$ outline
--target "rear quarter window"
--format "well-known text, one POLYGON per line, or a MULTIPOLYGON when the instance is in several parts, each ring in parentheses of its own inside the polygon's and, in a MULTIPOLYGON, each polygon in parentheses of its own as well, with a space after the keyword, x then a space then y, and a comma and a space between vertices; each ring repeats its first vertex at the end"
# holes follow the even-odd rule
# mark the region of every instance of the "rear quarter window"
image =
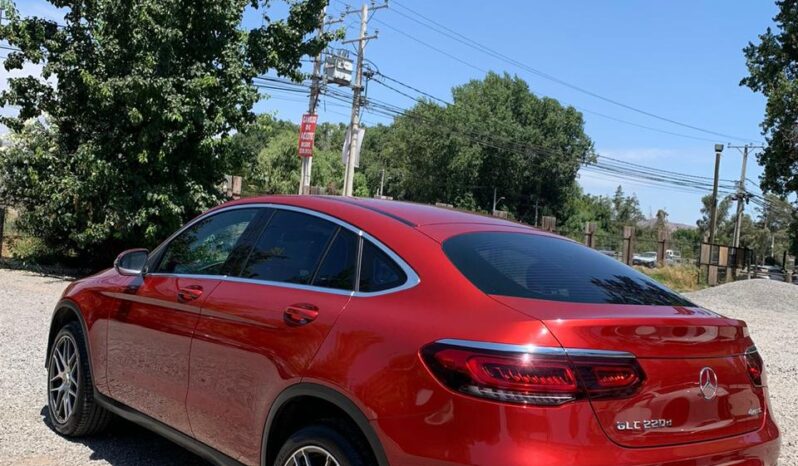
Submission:
POLYGON ((476 232, 459 235, 444 241, 443 249, 449 259, 469 281, 487 294, 570 302, 650 305, 695 306, 688 300, 641 273, 603 254, 571 241, 542 235, 504 232, 476 232))

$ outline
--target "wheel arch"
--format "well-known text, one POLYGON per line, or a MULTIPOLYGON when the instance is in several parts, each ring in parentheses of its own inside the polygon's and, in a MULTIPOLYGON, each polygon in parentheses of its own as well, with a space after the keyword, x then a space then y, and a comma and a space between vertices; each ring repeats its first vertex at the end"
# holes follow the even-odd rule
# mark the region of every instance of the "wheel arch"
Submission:
POLYGON ((92 380, 94 380, 93 364, 90 346, 88 340, 88 329, 84 318, 77 304, 67 299, 63 299, 57 304, 51 318, 48 339, 47 348, 45 356, 45 367, 47 367, 49 357, 52 349, 52 345, 57 334, 63 326, 70 322, 76 321, 80 324, 83 335, 84 342, 88 357, 88 364, 92 380))
POLYGON ((348 417, 362 433, 372 451, 379 466, 389 466, 388 460, 379 438, 366 416, 356 404, 347 396, 336 390, 320 384, 307 382, 301 382, 285 389, 275 400, 268 413, 263 434, 261 448, 261 466, 271 466, 266 462, 274 459, 281 445, 270 445, 268 441, 270 437, 274 432, 272 428, 285 408, 291 405, 291 402, 303 398, 312 398, 333 406, 348 416, 348 417))

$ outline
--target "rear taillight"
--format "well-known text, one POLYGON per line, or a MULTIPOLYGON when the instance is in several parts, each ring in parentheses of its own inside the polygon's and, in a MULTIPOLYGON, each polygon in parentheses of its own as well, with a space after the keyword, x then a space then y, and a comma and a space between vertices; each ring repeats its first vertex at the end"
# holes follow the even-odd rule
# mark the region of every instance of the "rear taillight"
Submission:
POLYGON ((747 370, 753 384, 758 387, 763 387, 766 383, 764 364, 763 360, 755 347, 751 347, 746 351, 744 356, 747 366, 747 370))
POLYGON ((450 389, 475 396, 506 402, 539 405, 558 405, 586 397, 597 398, 625 397, 637 392, 644 379, 644 374, 633 355, 619 356, 613 353, 611 357, 605 357, 603 353, 576 351, 572 354, 560 348, 527 348, 515 350, 508 345, 493 345, 494 349, 489 344, 462 342, 455 344, 439 342, 424 347, 421 352, 422 358, 435 376, 450 389))

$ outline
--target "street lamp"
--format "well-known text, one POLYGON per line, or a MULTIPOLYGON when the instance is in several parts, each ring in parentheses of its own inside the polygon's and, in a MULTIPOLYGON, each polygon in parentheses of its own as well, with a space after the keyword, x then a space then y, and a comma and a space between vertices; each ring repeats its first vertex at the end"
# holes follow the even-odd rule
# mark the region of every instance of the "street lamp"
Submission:
POLYGON ((718 189, 719 167, 721 154, 724 148, 724 144, 715 144, 715 157, 714 178, 712 198, 711 204, 709 238, 708 240, 710 244, 714 244, 717 218, 717 195, 718 189))

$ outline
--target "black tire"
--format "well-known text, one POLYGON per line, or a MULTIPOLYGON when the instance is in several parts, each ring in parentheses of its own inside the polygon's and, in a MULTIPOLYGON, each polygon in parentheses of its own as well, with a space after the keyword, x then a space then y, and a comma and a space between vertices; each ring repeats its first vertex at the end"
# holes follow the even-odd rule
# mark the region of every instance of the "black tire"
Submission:
POLYGON ((81 326, 78 322, 70 322, 61 329, 54 339, 48 359, 47 394, 48 417, 54 429, 61 435, 72 437, 77 437, 95 434, 104 430, 113 418, 113 414, 97 404, 94 398, 94 388, 88 361, 88 354, 81 326), (58 345, 66 339, 77 349, 76 362, 77 366, 68 378, 69 382, 75 389, 74 402, 67 414, 63 409, 63 404, 57 402, 57 396, 51 396, 51 389, 60 382, 64 384, 64 378, 54 381, 58 376, 61 362, 54 362, 54 358, 58 358, 56 352, 64 347, 58 345))
POLYGON ((372 453, 362 435, 348 423, 335 420, 325 420, 302 428, 290 436, 282 446, 275 461, 274 466, 285 466, 294 453, 305 447, 319 447, 333 456, 340 466, 368 466, 377 465, 372 453))

